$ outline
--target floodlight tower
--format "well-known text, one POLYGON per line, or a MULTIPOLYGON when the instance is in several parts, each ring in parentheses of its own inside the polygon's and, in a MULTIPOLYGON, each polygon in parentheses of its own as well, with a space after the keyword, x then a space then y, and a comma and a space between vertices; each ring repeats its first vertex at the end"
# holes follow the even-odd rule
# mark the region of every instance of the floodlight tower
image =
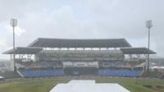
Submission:
POLYGON ((13 53, 14 51, 13 55, 13 59, 14 67, 14 71, 16 71, 15 62, 15 28, 17 25, 17 19, 13 18, 10 20, 10 24, 12 28, 13 32, 13 53))
MULTIPOLYGON (((151 29, 153 25, 152 24, 152 20, 147 20, 146 22, 146 26, 148 29, 148 44, 147 45, 149 51, 150 48, 150 29, 151 29)), ((149 62, 150 62, 149 52, 148 51, 147 58, 147 72, 149 72, 149 68, 150 64, 149 62)))

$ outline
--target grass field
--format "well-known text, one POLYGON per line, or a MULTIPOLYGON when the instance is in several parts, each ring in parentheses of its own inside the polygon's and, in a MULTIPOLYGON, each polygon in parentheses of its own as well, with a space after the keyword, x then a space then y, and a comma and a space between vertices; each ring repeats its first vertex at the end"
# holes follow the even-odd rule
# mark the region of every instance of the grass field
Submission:
MULTIPOLYGON (((58 78, 43 78, 25 79, 14 79, 5 81, 0 83, 0 92, 49 92, 50 89, 54 87, 57 83, 63 82, 67 82, 72 79, 70 78, 65 77, 62 77, 58 78)), ((108 83, 118 83, 120 84, 132 92, 164 92, 164 80, 154 79, 144 79, 124 78, 111 78, 98 77, 94 78, 90 78, 96 80, 96 82, 101 83, 103 82, 108 83)))

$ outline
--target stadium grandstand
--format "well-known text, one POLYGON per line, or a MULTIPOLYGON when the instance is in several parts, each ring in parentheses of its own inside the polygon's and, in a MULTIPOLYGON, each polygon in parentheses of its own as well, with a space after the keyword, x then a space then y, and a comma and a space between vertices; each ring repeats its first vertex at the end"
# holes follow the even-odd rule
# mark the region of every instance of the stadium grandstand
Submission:
POLYGON ((145 69, 146 59, 147 54, 155 54, 155 52, 144 47, 133 47, 124 39, 58 39, 42 38, 38 38, 38 39, 34 41, 29 45, 26 47, 16 47, 16 49, 15 50, 11 49, 5 52, 4 53, 4 54, 8 54, 11 56, 11 60, 13 60, 12 56, 13 56, 14 53, 16 55, 15 64, 14 64, 16 68, 17 73, 22 77, 44 77, 65 76, 70 76, 89 75, 121 77, 137 77, 141 76, 145 69))

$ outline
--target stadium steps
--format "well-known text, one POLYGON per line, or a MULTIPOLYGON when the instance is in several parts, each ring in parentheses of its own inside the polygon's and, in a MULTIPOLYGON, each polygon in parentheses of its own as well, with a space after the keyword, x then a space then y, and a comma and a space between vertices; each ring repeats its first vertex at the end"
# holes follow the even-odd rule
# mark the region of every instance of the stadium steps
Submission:
POLYGON ((18 76, 20 75, 16 72, 12 71, 7 71, 5 72, 0 72, 0 76, 3 76, 5 78, 18 78, 22 76, 18 76))

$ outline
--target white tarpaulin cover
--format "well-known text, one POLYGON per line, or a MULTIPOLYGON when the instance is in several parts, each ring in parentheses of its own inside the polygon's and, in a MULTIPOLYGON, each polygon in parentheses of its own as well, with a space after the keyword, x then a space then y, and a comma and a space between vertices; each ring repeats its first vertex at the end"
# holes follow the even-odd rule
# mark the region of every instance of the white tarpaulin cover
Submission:
POLYGON ((61 83, 57 84, 53 89, 52 88, 50 92, 131 92, 127 90, 127 89, 116 83, 95 83, 95 81, 93 80, 73 80, 68 83, 64 84, 65 83, 61 83))

